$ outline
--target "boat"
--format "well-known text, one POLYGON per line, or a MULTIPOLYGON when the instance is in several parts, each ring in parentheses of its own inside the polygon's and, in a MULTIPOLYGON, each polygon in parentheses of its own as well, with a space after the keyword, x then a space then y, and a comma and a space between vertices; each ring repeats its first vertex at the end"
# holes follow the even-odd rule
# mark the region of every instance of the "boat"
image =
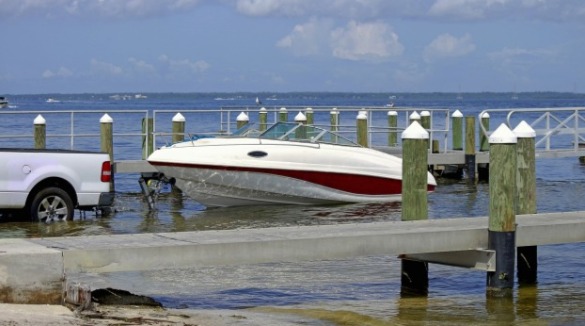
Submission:
POLYGON ((7 108, 9 105, 8 101, 5 97, 1 96, 3 97, 0 97, 0 108, 7 108))
MULTIPOLYGON (((249 127, 235 133, 235 137, 199 137, 162 147, 151 154, 147 160, 155 169, 190 197, 208 207, 275 204, 297 204, 304 205, 367 202, 393 202, 401 200, 402 160, 395 156, 373 149, 360 146, 342 136, 316 126, 299 123, 278 122, 261 134, 249 127)), ((433 191, 436 185, 434 177, 428 172, 428 192, 433 191)))

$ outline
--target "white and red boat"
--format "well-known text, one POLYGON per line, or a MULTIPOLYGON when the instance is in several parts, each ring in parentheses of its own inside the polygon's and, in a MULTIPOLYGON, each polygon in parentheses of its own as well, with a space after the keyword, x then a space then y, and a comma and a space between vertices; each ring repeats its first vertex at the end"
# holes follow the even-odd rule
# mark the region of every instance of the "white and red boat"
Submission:
MULTIPOLYGON (((313 125, 279 122, 257 137, 202 138, 178 143, 160 148, 149 156, 148 162, 169 179, 174 179, 176 186, 193 199, 207 206, 227 206, 273 204, 322 204, 364 202, 389 202, 401 200, 402 160, 398 157, 358 145, 343 137, 313 125)), ((428 190, 433 191, 436 185, 434 177, 428 173, 428 190)))

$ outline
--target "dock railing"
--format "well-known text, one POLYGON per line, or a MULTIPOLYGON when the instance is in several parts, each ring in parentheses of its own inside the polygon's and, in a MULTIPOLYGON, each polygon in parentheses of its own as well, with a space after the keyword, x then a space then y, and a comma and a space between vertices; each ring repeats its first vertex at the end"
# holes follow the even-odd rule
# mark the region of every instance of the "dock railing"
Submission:
MULTIPOLYGON (((538 157, 552 157, 575 156, 585 155, 585 107, 565 107, 563 108, 527 108, 487 110, 482 111, 479 115, 480 117, 487 113, 491 119, 495 118, 499 118, 511 128, 515 127, 522 121, 528 123, 534 130, 536 134, 535 144, 538 157)), ((489 131, 480 124, 480 132, 485 135, 489 135, 489 131)))

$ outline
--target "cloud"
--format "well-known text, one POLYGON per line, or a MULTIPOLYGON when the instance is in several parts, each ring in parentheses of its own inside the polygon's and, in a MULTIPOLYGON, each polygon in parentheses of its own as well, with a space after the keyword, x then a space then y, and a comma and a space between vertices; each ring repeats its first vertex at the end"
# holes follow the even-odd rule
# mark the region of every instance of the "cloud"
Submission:
POLYGON ((42 73, 42 77, 46 79, 55 78, 64 78, 73 76, 73 72, 69 69, 64 67, 60 67, 57 71, 53 72, 52 70, 46 70, 42 73))
POLYGON ((295 55, 303 56, 314 55, 318 55, 322 53, 327 45, 329 38, 332 25, 330 21, 319 21, 315 19, 311 19, 309 22, 302 24, 296 25, 293 29, 290 34, 279 40, 276 45, 282 48, 288 48, 292 50, 295 55))
POLYGON ((398 36, 389 25, 381 22, 365 23, 359 23, 352 21, 344 28, 338 28, 331 32, 333 56, 340 58, 351 60, 384 60, 393 57, 399 56, 404 52, 404 47, 398 40, 398 36))
POLYGON ((114 17, 118 18, 129 17, 157 16, 171 12, 182 12, 195 7, 199 4, 200 0, 0 0, 0 17, 4 16, 8 17, 32 15, 40 15, 46 17, 53 18, 66 16, 101 17, 114 17))
POLYGON ((184 73, 188 72, 197 74, 205 71, 209 69, 211 65, 203 60, 191 61, 187 59, 175 60, 171 59, 166 55, 162 55, 159 57, 159 61, 168 67, 169 70, 174 73, 184 73))
POLYGON ((374 22, 360 23, 352 20, 344 27, 334 28, 332 20, 318 20, 313 18, 309 22, 295 26, 291 32, 276 43, 278 47, 290 49, 296 55, 304 56, 321 55, 327 52, 337 58, 356 61, 383 61, 393 57, 400 56, 404 50, 404 46, 398 41, 398 36, 389 25, 382 22, 374 22))
POLYGON ((425 47, 424 56, 425 61, 430 62, 434 61, 438 59, 446 58, 459 57, 467 55, 475 50, 475 46, 472 41, 470 35, 466 34, 460 38, 455 37, 449 34, 441 34, 425 47))
POLYGON ((146 74, 156 73, 156 69, 153 65, 141 60, 132 57, 128 59, 129 63, 131 64, 135 71, 142 73, 148 73, 146 74))
POLYGON ((488 58, 497 65, 505 68, 506 69, 530 69, 526 67, 532 67, 554 59, 558 55, 557 51, 545 49, 535 49, 513 48, 505 48, 499 51, 488 53, 488 58))
POLYGON ((104 62, 96 60, 97 59, 92 59, 90 63, 90 66, 91 72, 97 75, 112 76, 122 75, 124 71, 123 70, 122 68, 111 63, 104 62))

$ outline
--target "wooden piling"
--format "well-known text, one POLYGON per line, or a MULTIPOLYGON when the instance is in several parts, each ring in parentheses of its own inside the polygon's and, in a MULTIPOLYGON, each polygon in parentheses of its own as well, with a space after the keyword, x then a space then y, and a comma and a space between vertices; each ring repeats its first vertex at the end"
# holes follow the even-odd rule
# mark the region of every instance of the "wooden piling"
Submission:
POLYGON ((46 121, 43 116, 39 114, 34 120, 33 125, 34 123, 34 140, 35 148, 38 149, 45 149, 46 147, 46 121))
POLYGON ((422 111, 420 115, 420 122, 422 127, 428 131, 431 127, 431 115, 429 111, 425 110, 426 111, 422 111))
POLYGON ((475 130, 475 116, 468 116, 464 118, 466 123, 465 134, 465 169, 469 180, 474 181, 476 180, 476 145, 475 141, 476 137, 475 130))
POLYGON ((388 146, 392 146, 393 147, 398 145, 397 137, 398 134, 397 129, 398 113, 395 111, 390 111, 387 113, 388 117, 388 126, 389 130, 388 137, 388 146))
POLYGON ((368 123, 367 119, 368 119, 366 111, 360 111, 357 116, 356 118, 357 136, 357 140, 358 144, 364 147, 368 147, 368 123))
MULTIPOLYGON (((536 133, 528 123, 522 121, 513 131, 517 138, 517 189, 516 214, 537 214, 536 201, 535 142, 536 133)), ((537 283, 538 262, 537 259, 537 246, 530 246, 526 247, 517 247, 517 277, 520 285, 532 285, 537 283)))
MULTIPOLYGON (((429 136, 427 131, 416 121, 413 121, 411 125, 402 133, 403 150, 402 159, 402 220, 407 221, 424 219, 428 219, 427 183, 428 183, 427 170, 428 161, 427 154, 428 140, 429 136)), ((428 263, 403 259, 401 273, 401 295, 428 295, 428 263)))
POLYGON ((245 126, 249 122, 249 118, 247 114, 244 112, 242 112, 237 116, 236 121, 236 128, 239 129, 245 126))
POLYGON ((185 118, 181 113, 177 113, 172 119, 172 142, 175 143, 183 141, 185 137, 184 135, 185 131, 185 118))
POLYGON ((300 112, 295 116, 294 120, 296 124, 297 123, 303 124, 303 126, 298 127, 300 128, 295 129, 295 138, 300 139, 307 139, 307 130, 305 125, 307 122, 307 117, 301 112, 300 112))
POLYGON ((463 133, 463 114, 458 110, 457 110, 451 115, 453 128, 452 131, 452 149, 455 150, 463 150, 463 145, 462 141, 463 133))
POLYGON ((259 113, 259 131, 262 132, 266 130, 267 128, 267 111, 265 107, 261 107, 259 113))
POLYGON ((314 114, 313 109, 309 107, 310 108, 306 108, 305 112, 306 120, 306 124, 312 125, 313 123, 314 125, 314 114))
POLYGON ((409 125, 413 123, 411 122, 418 121, 420 125, 420 122, 421 118, 420 114, 418 114, 415 110, 409 117, 409 125))
MULTIPOLYGON (((339 114, 340 112, 336 109, 338 108, 333 108, 330 112, 330 128, 331 132, 335 133, 338 131, 339 125, 339 114)), ((337 137, 335 134, 332 139, 334 143, 337 142, 337 137)))
POLYGON ((287 122, 288 120, 288 113, 286 108, 284 107, 282 107, 279 111, 279 121, 282 122, 287 122))
MULTIPOLYGON (((113 166, 114 158, 113 133, 113 120, 108 114, 104 114, 100 120, 100 135, 101 151, 109 154, 110 162, 113 166)), ((111 175, 110 184, 110 191, 115 191, 114 185, 114 181, 115 171, 113 171, 111 175)))
POLYGON ((151 117, 147 118, 142 118, 142 135, 143 133, 142 140, 142 158, 143 160, 147 159, 154 150, 153 137, 153 133, 154 119, 151 117))
POLYGON ((487 272, 487 281, 486 296, 491 297, 509 297, 513 295, 515 259, 516 202, 517 138, 514 134, 505 124, 501 124, 489 138, 490 146, 489 197, 490 195, 488 237, 488 248, 496 251, 496 272, 487 272))

